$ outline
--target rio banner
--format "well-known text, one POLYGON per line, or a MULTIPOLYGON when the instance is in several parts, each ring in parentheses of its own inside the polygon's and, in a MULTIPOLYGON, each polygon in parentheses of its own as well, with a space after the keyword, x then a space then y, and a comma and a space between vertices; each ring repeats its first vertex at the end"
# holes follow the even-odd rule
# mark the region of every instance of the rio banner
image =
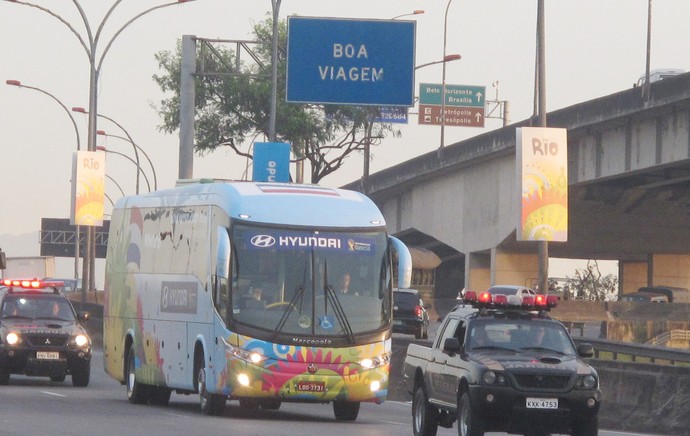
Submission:
POLYGON ((78 151, 73 153, 72 193, 71 198, 72 203, 70 221, 71 225, 86 226, 102 226, 104 217, 105 183, 105 151, 78 151))
POLYGON ((568 225, 568 184, 567 151, 567 130, 560 128, 530 128, 517 128, 516 153, 518 185, 520 189, 519 208, 519 220, 517 228, 517 241, 550 241, 563 242, 567 241, 568 225))

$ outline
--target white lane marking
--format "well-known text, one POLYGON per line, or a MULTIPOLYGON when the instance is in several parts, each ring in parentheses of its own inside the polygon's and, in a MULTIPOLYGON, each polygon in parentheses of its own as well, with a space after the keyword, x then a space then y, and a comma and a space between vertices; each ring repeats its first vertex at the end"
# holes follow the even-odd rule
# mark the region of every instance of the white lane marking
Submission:
POLYGON ((61 397, 66 397, 66 395, 56 393, 47 391, 42 391, 40 392, 49 395, 61 397))

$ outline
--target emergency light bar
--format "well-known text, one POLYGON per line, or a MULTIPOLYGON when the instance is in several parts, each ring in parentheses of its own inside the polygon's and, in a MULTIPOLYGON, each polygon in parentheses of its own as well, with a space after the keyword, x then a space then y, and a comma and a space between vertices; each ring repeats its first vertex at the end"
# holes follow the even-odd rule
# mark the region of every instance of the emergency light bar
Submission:
POLYGON ((465 291, 464 296, 464 302, 478 308, 502 308, 509 309, 511 308, 529 310, 548 310, 557 306, 558 298, 556 295, 548 295, 538 294, 535 296, 524 296, 521 301, 515 296, 509 296, 501 294, 493 295, 488 292, 483 292, 478 295, 475 291, 465 291))
POLYGON ((64 282, 60 281, 44 281, 39 279, 33 278, 35 279, 3 279, 2 282, 3 285, 9 287, 11 292, 13 288, 19 288, 31 290, 39 290, 49 288, 53 288, 57 294, 58 288, 64 286, 64 282))

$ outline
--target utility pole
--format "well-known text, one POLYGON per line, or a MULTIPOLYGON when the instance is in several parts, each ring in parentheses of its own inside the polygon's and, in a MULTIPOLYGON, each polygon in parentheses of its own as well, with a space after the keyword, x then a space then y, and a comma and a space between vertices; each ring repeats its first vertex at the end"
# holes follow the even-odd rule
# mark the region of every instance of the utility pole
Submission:
MULTIPOLYGON (((544 0, 538 0, 537 23, 537 81, 538 121, 539 127, 547 127, 546 106, 545 75, 545 41, 544 18, 544 0)), ((537 241, 538 247, 538 288, 540 293, 544 294, 548 294, 548 262, 549 264, 548 240, 537 241)))

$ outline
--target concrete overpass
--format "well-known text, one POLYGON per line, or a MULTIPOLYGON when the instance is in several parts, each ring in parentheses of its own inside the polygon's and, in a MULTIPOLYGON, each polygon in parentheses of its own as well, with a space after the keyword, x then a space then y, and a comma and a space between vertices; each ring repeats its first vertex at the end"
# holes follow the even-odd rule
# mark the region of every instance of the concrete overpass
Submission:
MULTIPOLYGON (((547 126, 567 128, 568 132, 569 217, 569 242, 549 243, 549 257, 619 260, 621 292, 631 292, 644 285, 666 285, 690 288, 690 77, 690 73, 651 84, 650 98, 644 101, 640 88, 634 88, 549 113, 547 126)), ((515 241, 519 201, 516 171, 516 127, 530 126, 530 119, 445 147, 442 154, 431 152, 371 175, 363 182, 354 182, 345 187, 366 192, 383 211, 390 231, 410 245, 422 246, 435 252, 443 261, 437 272, 436 297, 449 297, 463 287, 480 290, 494 284, 532 284, 537 276, 537 243, 515 241)))

